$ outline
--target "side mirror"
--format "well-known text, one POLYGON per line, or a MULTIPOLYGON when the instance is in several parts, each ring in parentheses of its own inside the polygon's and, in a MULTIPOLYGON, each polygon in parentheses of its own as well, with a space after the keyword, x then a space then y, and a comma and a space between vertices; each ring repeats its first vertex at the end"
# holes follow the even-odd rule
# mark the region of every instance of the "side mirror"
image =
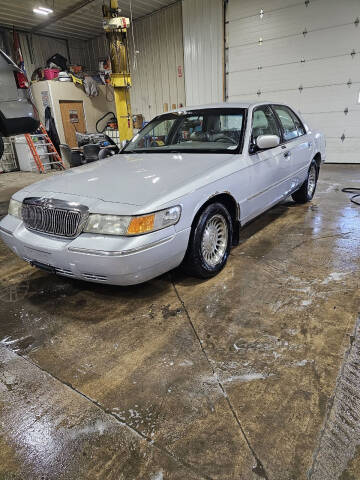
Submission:
POLYGON ((256 142, 257 148, 263 150, 273 148, 274 148, 280 145, 280 138, 276 135, 261 135, 257 137, 256 142))

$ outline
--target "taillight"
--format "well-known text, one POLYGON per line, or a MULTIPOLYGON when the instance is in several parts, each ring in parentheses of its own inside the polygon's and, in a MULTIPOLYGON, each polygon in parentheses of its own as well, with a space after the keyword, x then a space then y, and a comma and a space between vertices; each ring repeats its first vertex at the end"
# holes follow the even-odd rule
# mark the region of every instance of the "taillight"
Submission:
POLYGON ((16 80, 17 88, 21 89, 25 89, 29 88, 29 83, 26 76, 23 72, 14 72, 15 80, 16 80))

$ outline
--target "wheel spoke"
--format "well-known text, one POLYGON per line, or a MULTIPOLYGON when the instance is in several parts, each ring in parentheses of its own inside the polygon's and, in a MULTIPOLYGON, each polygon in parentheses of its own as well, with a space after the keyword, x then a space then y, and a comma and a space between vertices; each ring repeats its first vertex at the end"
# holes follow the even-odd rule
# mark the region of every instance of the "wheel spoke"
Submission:
POLYGON ((210 218, 206 223, 201 243, 201 251, 204 259, 210 267, 214 267, 220 263, 221 263, 226 252, 228 243, 228 227, 225 219, 222 215, 218 214, 210 218))

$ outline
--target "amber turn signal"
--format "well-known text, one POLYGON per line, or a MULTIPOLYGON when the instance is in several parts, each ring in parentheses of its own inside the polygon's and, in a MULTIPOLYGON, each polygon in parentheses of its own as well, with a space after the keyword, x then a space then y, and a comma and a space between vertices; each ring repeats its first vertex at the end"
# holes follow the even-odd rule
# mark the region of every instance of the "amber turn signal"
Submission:
POLYGON ((155 214, 151 214, 151 215, 135 217, 132 218, 128 228, 127 233, 129 235, 135 235, 148 232, 153 230, 154 226, 155 216, 155 214))

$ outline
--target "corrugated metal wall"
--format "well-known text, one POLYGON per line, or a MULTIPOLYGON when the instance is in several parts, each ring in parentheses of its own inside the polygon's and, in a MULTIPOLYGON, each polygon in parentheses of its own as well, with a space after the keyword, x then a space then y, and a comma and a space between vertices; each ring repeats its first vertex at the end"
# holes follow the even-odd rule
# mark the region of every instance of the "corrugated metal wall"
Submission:
POLYGON ((42 67, 46 64, 47 59, 56 53, 60 54, 67 58, 68 56, 66 40, 53 38, 54 37, 46 37, 33 34, 19 33, 21 48, 27 74, 30 78, 35 68, 42 67))
MULTIPOLYGON (((44 67, 48 58, 54 54, 59 53, 69 60, 69 63, 83 65, 87 71, 98 72, 98 63, 100 59, 105 59, 108 55, 108 45, 105 36, 100 36, 90 40, 77 40, 69 39, 68 41, 58 38, 20 32, 19 35, 22 53, 23 54, 26 71, 30 78, 35 69, 39 67, 44 67)), ((11 30, 4 30, 3 36, 6 40, 10 50, 8 53, 12 56, 13 36, 11 30)))
POLYGON ((223 69, 224 61, 224 37, 223 0, 183 0, 183 25, 184 47, 185 79, 186 99, 187 105, 196 105, 210 103, 222 102, 224 97, 224 73, 223 69))
MULTIPOLYGON (((163 111, 167 103, 169 110, 175 106, 218 102, 223 101, 223 0, 185 0, 179 1, 152 14, 134 21, 128 33, 130 56, 130 69, 132 74, 133 84, 130 93, 133 114, 142 113, 147 121, 163 111), (184 39, 186 49, 184 61, 184 39)), ((108 46, 105 36, 99 36, 91 40, 66 40, 43 36, 20 33, 20 39, 27 72, 30 77, 36 67, 45 65, 47 59, 56 52, 68 58, 70 52, 70 62, 84 65, 87 70, 97 72, 99 59, 105 59, 108 54, 108 46)))
POLYGON ((285 102, 293 105, 295 109, 301 112, 310 125, 323 131, 327 139, 327 162, 360 163, 360 106, 359 102, 360 76, 360 27, 359 23, 360 11, 360 0, 316 0, 301 2, 297 0, 229 0, 227 11, 227 45, 228 49, 227 70, 227 90, 229 102, 253 99, 285 102))
POLYGON ((90 53, 88 46, 91 41, 68 40, 69 49, 70 55, 70 64, 77 64, 85 66, 88 69, 92 63, 93 57, 90 53))
MULTIPOLYGON (((80 64, 85 65, 90 71, 97 72, 99 67, 99 60, 105 60, 109 55, 109 49, 107 40, 104 34, 91 40, 84 42, 84 48, 80 55, 83 55, 83 61, 79 61, 80 64)), ((75 50, 71 49, 71 53, 75 50)))
POLYGON ((130 61, 132 74, 133 84, 130 94, 133 114, 142 113, 148 121, 156 115, 163 112, 165 102, 171 110, 172 105, 185 104, 185 91, 183 67, 184 58, 183 51, 182 20, 182 14, 181 3, 179 2, 171 6, 136 21, 133 25, 133 30, 136 55, 136 63, 134 63, 134 48, 132 38, 132 29, 129 30, 128 38, 131 55, 130 61))

